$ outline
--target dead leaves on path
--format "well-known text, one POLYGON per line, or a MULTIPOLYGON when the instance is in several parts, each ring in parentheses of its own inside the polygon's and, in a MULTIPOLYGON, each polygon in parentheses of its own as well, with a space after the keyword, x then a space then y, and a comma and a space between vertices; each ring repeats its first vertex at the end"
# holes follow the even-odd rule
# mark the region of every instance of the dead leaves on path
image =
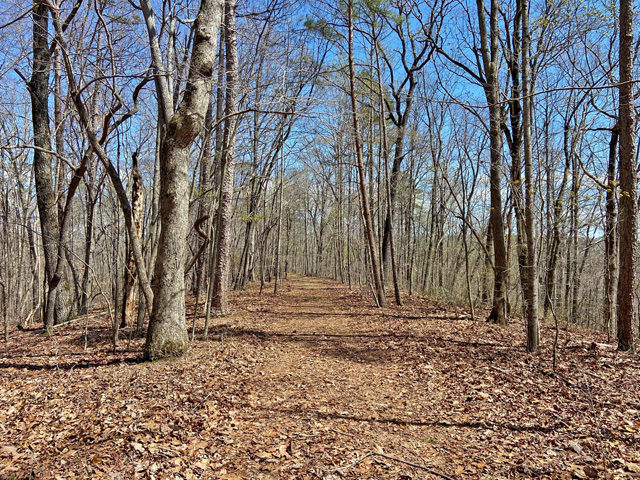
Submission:
POLYGON ((586 331, 562 333, 559 366, 553 371, 549 347, 534 357, 524 353, 524 330, 519 323, 506 328, 470 321, 462 309, 447 309, 420 299, 411 299, 403 309, 374 309, 365 298, 335 283, 296 278, 276 298, 249 290, 235 295, 236 314, 214 328, 213 342, 197 342, 186 359, 150 364, 136 363, 141 340, 132 340, 130 352, 109 354, 108 325, 89 332, 86 351, 82 324, 64 326, 52 339, 29 332, 16 333, 0 355, 0 478, 278 479, 411 478, 548 478, 553 479, 640 478, 640 362, 637 356, 589 345, 605 341, 586 331))

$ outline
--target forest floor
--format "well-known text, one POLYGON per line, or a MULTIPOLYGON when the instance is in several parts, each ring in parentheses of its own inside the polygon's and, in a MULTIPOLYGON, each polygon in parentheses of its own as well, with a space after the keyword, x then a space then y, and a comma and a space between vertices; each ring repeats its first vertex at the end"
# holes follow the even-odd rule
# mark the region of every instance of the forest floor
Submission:
POLYGON ((216 320, 209 342, 196 341, 186 358, 140 364, 141 339, 128 340, 124 331, 119 353, 112 354, 108 318, 91 318, 57 328, 51 338, 33 331, 13 332, 10 344, 0 347, 0 479, 50 478, 173 479, 366 479, 640 478, 640 356, 610 349, 601 336, 575 327, 560 331, 557 366, 553 368, 551 324, 543 327, 544 348, 536 356, 525 353, 524 325, 519 319, 506 328, 471 320, 464 309, 447 307, 418 297, 408 299, 404 307, 374 308, 368 296, 331 281, 293 276, 276 296, 251 289, 233 294, 234 314, 216 320))

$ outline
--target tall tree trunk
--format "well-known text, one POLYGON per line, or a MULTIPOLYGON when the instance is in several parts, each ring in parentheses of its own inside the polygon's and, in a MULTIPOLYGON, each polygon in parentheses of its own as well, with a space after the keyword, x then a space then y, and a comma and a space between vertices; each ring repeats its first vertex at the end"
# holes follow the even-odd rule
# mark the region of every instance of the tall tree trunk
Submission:
POLYGON ((579 239, 578 224, 578 194, 580 186, 580 182, 577 159, 572 150, 571 158, 572 166, 572 179, 570 203, 569 210, 570 214, 569 237, 569 241, 567 247, 567 259, 565 283, 565 309, 572 322, 578 322, 575 313, 577 302, 577 296, 578 290, 576 284, 577 280, 578 262, 578 243, 579 239))
POLYGON ((353 15, 353 0, 349 0, 348 7, 348 53, 350 94, 357 163, 357 167, 359 175, 359 186, 361 201, 362 212, 364 219, 365 232, 370 256, 374 284, 378 305, 382 307, 386 307, 386 299, 380 266, 378 258, 377 242, 375 236, 373 222, 369 202, 367 195, 366 179, 363 158, 363 147, 360 129, 356 94, 353 38, 354 34, 353 15))
POLYGON ((506 286, 507 272, 507 253, 504 234, 504 222, 502 208, 501 183, 502 153, 503 145, 501 124, 502 118, 502 107, 500 102, 499 79, 498 75, 499 29, 498 25, 499 7, 498 0, 491 0, 490 15, 490 31, 487 33, 484 0, 477 0, 477 13, 479 21, 481 40, 481 51, 483 60, 485 80, 484 90, 489 107, 490 139, 490 219, 493 237, 495 274, 494 279, 494 294, 492 307, 488 320, 493 323, 504 325, 508 323, 507 312, 506 286))
MULTIPOLYGON (((553 202, 553 212, 550 230, 550 237, 548 259, 546 268, 544 313, 546 317, 551 310, 556 288, 556 275, 558 259, 560 254, 561 238, 561 225, 563 216, 565 191, 568 182, 571 159, 569 144, 569 125, 566 123, 564 134, 564 147, 565 163, 562 180, 553 202)), ((552 177, 552 167, 549 167, 547 174, 549 178, 552 177)), ((550 188, 552 184, 550 182, 547 187, 550 188)))
POLYGON ((184 250, 188 228, 189 203, 188 198, 189 176, 188 170, 190 147, 202 130, 211 94, 212 75, 214 71, 218 33, 222 13, 220 0, 202 0, 194 26, 194 36, 190 69, 182 102, 167 124, 160 155, 160 213, 162 224, 158 246, 158 254, 156 262, 153 305, 145 348, 145 357, 150 360, 184 354, 189 348, 188 332, 186 327, 185 306, 184 250))
POLYGON ((607 175, 606 206, 605 231, 605 262, 604 269, 605 273, 604 280, 604 324, 608 337, 611 333, 612 328, 615 328, 618 269, 617 226, 616 183, 616 163, 618 146, 619 130, 617 122, 612 129, 611 134, 611 139, 609 145, 609 157, 607 175))
POLYGON ((225 113, 227 117, 225 121, 224 142, 224 148, 221 166, 221 173, 222 177, 220 191, 218 217, 216 245, 216 261, 214 273, 213 286, 212 308, 219 314, 225 315, 229 313, 228 299, 229 285, 231 228, 233 192, 235 169, 236 128, 238 121, 236 115, 238 108, 238 64, 236 22, 236 0, 225 0, 225 21, 224 25, 225 33, 226 75, 226 102, 225 113))
POLYGON ((61 309, 56 316, 57 293, 56 287, 51 284, 59 261, 58 254, 59 224, 57 214, 57 204, 52 175, 51 156, 46 152, 51 150, 51 136, 49 122, 49 82, 51 59, 48 41, 49 9, 45 2, 35 4, 33 11, 33 66, 32 75, 28 85, 32 105, 31 109, 35 148, 33 154, 33 163, 37 202, 43 246, 45 263, 45 281, 47 285, 43 316, 44 324, 47 330, 51 330, 56 320, 64 321, 64 313, 61 309))
MULTIPOLYGON (((222 164, 224 145, 224 128, 222 120, 225 112, 224 100, 225 62, 224 48, 225 28, 221 26, 218 50, 218 61, 216 85, 216 114, 214 164, 211 173, 212 190, 217 197, 217 201, 219 201, 222 164)), ((211 220, 210 237, 212 240, 209 247, 208 270, 208 283, 205 306, 205 321, 202 339, 204 341, 208 340, 208 335, 211 319, 212 310, 211 308, 214 290, 213 276, 215 271, 216 259, 217 239, 218 219, 217 214, 213 216, 213 208, 220 208, 219 203, 213 206, 211 212, 214 219, 211 220)))
POLYGON ((505 127, 511 158, 511 187, 513 207, 515 213, 516 227, 516 250, 519 276, 523 295, 528 291, 527 262, 527 251, 525 219, 525 196, 523 192, 522 164, 523 128, 522 120, 523 110, 521 102, 526 102, 522 97, 522 89, 524 85, 524 65, 521 69, 521 60, 524 61, 524 53, 521 58, 523 40, 522 36, 523 22, 523 10, 521 2, 518 2, 513 22, 512 47, 511 55, 507 59, 512 83, 509 107, 510 131, 505 127))
POLYGON ((277 295, 279 284, 281 280, 281 248, 282 226, 283 204, 284 174, 284 153, 281 151, 280 172, 280 181, 278 197, 278 219, 276 239, 275 257, 274 264, 274 295, 277 295))
MULTIPOLYGON (((93 246, 93 233, 95 210, 98 193, 95 184, 96 165, 90 157, 87 176, 90 180, 85 181, 86 191, 86 200, 85 204, 86 214, 84 252, 83 273, 79 311, 82 315, 88 313, 91 286, 90 285, 91 261, 93 246)), ((86 153, 92 156, 92 150, 86 153)))
MULTIPOLYGON (((66 134, 66 124, 63 112, 62 69, 61 52, 56 48, 53 55, 54 63, 54 128, 55 150, 57 155, 56 168, 57 173, 56 186, 56 194, 58 206, 58 222, 63 223, 66 187, 64 163, 62 159, 65 154, 64 142, 66 134)), ((63 266, 62 275, 56 296, 56 317, 58 321, 71 318, 76 314, 80 296, 80 284, 77 272, 72 261, 69 242, 67 240, 67 234, 63 233, 60 239, 63 245, 63 266), (73 278, 73 287, 75 291, 75 299, 72 294, 71 278, 73 278)), ((72 209, 65 213, 72 216, 72 209)))
POLYGON ((634 57, 633 0, 620 0, 620 4, 619 87, 619 95, 620 149, 619 153, 620 195, 620 216, 619 225, 620 239, 619 243, 620 253, 625 259, 620 265, 620 271, 618 295, 618 349, 629 350, 633 345, 633 336, 632 325, 636 315, 637 306, 634 301, 637 254, 638 197, 637 192, 635 141, 635 118, 633 64, 634 57))
POLYGON ((525 314, 527 321, 527 351, 533 353, 537 352, 540 340, 538 313, 538 290, 537 265, 534 211, 534 193, 532 130, 533 102, 531 85, 530 60, 529 56, 531 44, 529 25, 529 0, 522 0, 522 81, 523 103, 523 133, 525 172, 525 221, 527 254, 526 259, 527 280, 524 298, 526 303, 525 308, 525 314))
MULTIPOLYGON (((387 216, 385 222, 384 238, 388 241, 388 252, 385 252, 385 243, 383 239, 382 253, 384 265, 384 257, 388 256, 390 260, 395 301, 398 306, 402 305, 398 276, 398 269, 396 263, 396 254, 393 229, 393 216, 394 188, 390 179, 386 122, 386 112, 382 84, 380 64, 378 51, 376 44, 375 52, 377 72, 378 93, 381 107, 380 118, 380 128, 382 136, 382 161, 384 165, 385 181, 385 190, 387 205, 387 216)), ((401 151, 404 140, 404 136, 405 124, 400 127, 403 132, 398 134, 398 138, 401 144, 399 147, 396 141, 396 155, 394 161, 394 168, 397 160, 399 170, 399 164, 402 157, 401 151)), ((406 115, 408 115, 411 103, 409 99, 408 102, 406 115)), ((413 90, 411 87, 409 95, 412 95, 413 90)), ((402 123, 406 124, 406 116, 402 123)))

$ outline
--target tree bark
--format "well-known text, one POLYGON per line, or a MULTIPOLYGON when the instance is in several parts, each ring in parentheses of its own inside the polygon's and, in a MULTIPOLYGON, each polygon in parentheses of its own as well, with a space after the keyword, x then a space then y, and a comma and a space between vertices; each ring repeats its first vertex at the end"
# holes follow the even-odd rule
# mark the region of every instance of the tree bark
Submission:
MULTIPOLYGON (((385 102, 383 93, 379 55, 376 43, 375 51, 378 89, 381 110, 380 115, 380 128, 382 136, 382 149, 385 177, 385 192, 387 204, 387 214, 383 236, 382 253, 384 266, 384 258, 388 255, 390 260, 395 301, 396 305, 401 306, 402 301, 399 284, 393 228, 394 200, 392 193, 392 183, 390 177, 387 138, 385 102), (388 252, 385 251, 385 238, 388 242, 388 252)), ((404 135, 406 124, 406 119, 410 110, 411 100, 413 88, 409 88, 409 94, 410 98, 407 99, 407 109, 401 125, 398 125, 400 130, 396 144, 394 163, 394 168, 398 161, 398 171, 402 155, 401 151, 404 140, 404 135)), ((413 87, 414 82, 410 81, 413 87)))
MULTIPOLYGON (((133 324, 133 318, 135 307, 135 295, 138 278, 133 250, 130 245, 127 249, 127 256, 125 272, 125 279, 124 283, 122 309, 121 328, 125 327, 133 324)), ((142 223, 143 191, 142 178, 138 170, 137 161, 138 152, 134 152, 132 160, 132 174, 131 179, 132 183, 131 190, 132 220, 135 232, 139 239, 142 237, 142 223)))
POLYGON ((145 348, 145 358, 149 360, 182 355, 189 349, 189 343, 185 313, 185 296, 184 259, 186 238, 188 231, 188 221, 189 203, 188 198, 189 176, 188 170, 190 147, 202 130, 210 98, 212 77, 214 69, 218 34, 221 18, 221 0, 202 0, 194 25, 194 36, 190 68, 184 95, 181 104, 168 122, 160 153, 160 213, 162 224, 156 261, 153 305, 145 348))
POLYGON ((625 259, 620 265, 620 271, 618 295, 618 349, 629 350, 633 345, 632 323, 636 316, 637 307, 634 302, 635 284, 635 272, 637 260, 637 243, 638 205, 635 146, 635 111, 633 85, 633 61, 634 57, 633 36, 633 0, 620 0, 619 88, 619 111, 620 133, 619 139, 620 209, 619 231, 620 235, 619 245, 621 258, 625 259))
POLYGON ((522 81, 523 103, 523 134, 525 173, 525 205, 526 255, 526 276, 527 280, 525 294, 525 314, 527 321, 527 352, 536 353, 540 342, 540 337, 538 313, 538 284, 535 230, 534 210, 534 193, 532 130, 533 100, 531 93, 530 53, 531 43, 529 24, 529 0, 522 0, 522 81))
POLYGON ((58 293, 53 281, 58 262, 64 260, 58 257, 59 221, 57 214, 57 201, 53 183, 50 154, 46 152, 51 150, 51 135, 49 121, 49 79, 51 67, 51 55, 48 42, 49 10, 46 2, 35 4, 33 11, 33 66, 32 75, 28 85, 32 107, 31 111, 34 139, 33 163, 37 202, 45 261, 45 276, 47 297, 44 303, 43 319, 45 328, 50 331, 55 321, 65 321, 69 310, 62 301, 57 299, 58 293))
POLYGON ((494 278, 494 292, 493 303, 488 322, 504 325, 508 323, 507 312, 506 288, 507 268, 507 253, 504 235, 504 222, 502 211, 501 180, 502 156, 503 145, 501 124, 502 120, 502 109, 500 98, 498 70, 499 32, 498 22, 499 8, 498 0, 491 0, 490 15, 490 31, 487 33, 484 0, 477 0, 477 13, 479 21, 481 40, 481 50, 483 62, 485 79, 484 89, 489 107, 490 139, 490 220, 493 238, 495 271, 494 278))
POLYGON ((221 166, 221 173, 222 177, 220 190, 216 247, 216 261, 214 273, 213 286, 212 308, 219 314, 225 315, 229 313, 228 299, 229 287, 231 228, 233 192, 235 171, 235 161, 236 127, 238 122, 236 115, 238 108, 238 62, 236 24, 236 0, 225 0, 225 28, 226 79, 226 100, 225 113, 227 117, 225 122, 223 160, 221 166))

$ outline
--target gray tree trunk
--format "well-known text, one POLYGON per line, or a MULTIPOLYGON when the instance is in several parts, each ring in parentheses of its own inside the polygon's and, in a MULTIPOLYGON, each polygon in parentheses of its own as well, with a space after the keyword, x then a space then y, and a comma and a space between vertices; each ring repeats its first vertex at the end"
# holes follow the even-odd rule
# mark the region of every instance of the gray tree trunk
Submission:
POLYGON ((507 324, 507 313, 506 285, 507 271, 507 253, 504 234, 504 220, 502 214, 501 179, 502 157, 503 142, 501 125, 502 119, 502 107, 500 102, 499 79, 498 75, 499 31, 498 21, 499 7, 497 0, 491 0, 490 15, 490 29, 487 33, 484 0, 477 0, 477 13, 479 21, 481 40, 481 52, 483 61, 485 80, 484 90, 489 108, 490 132, 490 220, 493 238, 495 271, 493 304, 488 321, 499 324, 507 324))
POLYGON ((38 3, 33 10, 33 66, 32 75, 28 85, 32 106, 32 118, 34 141, 33 163, 37 202, 45 260, 45 278, 47 285, 47 297, 44 304, 43 320, 46 329, 50 331, 54 323, 66 320, 71 311, 71 304, 64 301, 63 295, 59 295, 58 282, 53 282, 58 263, 65 260, 58 257, 58 242, 60 238, 59 220, 57 214, 56 194, 54 189, 50 154, 46 152, 51 150, 51 135, 49 121, 49 79, 51 67, 51 55, 48 42, 49 10, 45 3, 38 3))
POLYGON ((223 161, 221 167, 222 176, 219 201, 218 222, 216 245, 216 261, 214 273, 212 307, 215 312, 224 315, 229 313, 228 300, 230 264, 230 254, 233 189, 235 170, 235 149, 237 117, 236 119, 238 96, 238 71, 236 25, 235 19, 236 11, 236 0, 225 0, 225 30, 226 74, 226 102, 225 113, 227 117, 225 121, 223 161))
POLYGON ((203 128, 211 93, 211 84, 215 63, 218 33, 222 12, 220 0, 202 0, 194 26, 194 37, 190 68, 183 100, 168 122, 160 153, 160 213, 162 225, 159 240, 155 272, 154 298, 145 348, 145 358, 151 360, 184 354, 189 348, 188 332, 186 327, 185 304, 184 258, 188 224, 189 203, 188 198, 189 176, 188 170, 190 147, 203 128))

